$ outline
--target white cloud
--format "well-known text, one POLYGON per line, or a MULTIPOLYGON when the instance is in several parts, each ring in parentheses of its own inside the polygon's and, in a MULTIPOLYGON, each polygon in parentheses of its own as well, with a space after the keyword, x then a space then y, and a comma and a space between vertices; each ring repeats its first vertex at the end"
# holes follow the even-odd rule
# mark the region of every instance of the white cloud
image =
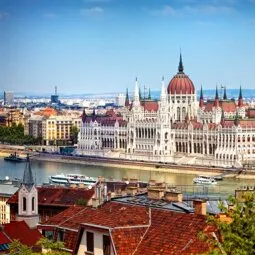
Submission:
POLYGON ((80 10, 80 12, 82 15, 95 14, 100 14, 104 12, 104 10, 100 7, 93 7, 89 8, 85 8, 80 10))

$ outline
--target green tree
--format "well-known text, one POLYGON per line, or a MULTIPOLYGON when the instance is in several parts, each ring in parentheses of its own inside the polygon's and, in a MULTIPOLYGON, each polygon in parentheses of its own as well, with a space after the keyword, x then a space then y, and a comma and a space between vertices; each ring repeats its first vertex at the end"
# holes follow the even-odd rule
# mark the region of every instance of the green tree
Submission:
POLYGON ((23 244, 18 240, 14 240, 10 245, 10 255, 37 255, 41 254, 56 255, 66 255, 70 254, 64 251, 63 252, 64 244, 63 242, 54 242, 46 238, 42 238, 37 242, 36 246, 39 247, 43 248, 43 252, 33 252, 32 249, 23 244))
POLYGON ((77 144, 78 140, 78 137, 79 129, 77 128, 78 127, 73 125, 71 128, 70 135, 71 135, 71 139, 73 144, 77 144))
MULTIPOLYGON (((223 221, 218 218, 209 217, 209 221, 216 223, 220 233, 221 243, 215 236, 213 244, 211 241, 212 248, 214 247, 208 254, 218 255, 222 254, 227 255, 255 255, 255 192, 245 192, 241 201, 235 198, 231 197, 229 199, 230 204, 233 205, 231 210, 229 210, 223 206, 223 204, 220 205, 220 209, 225 213, 229 220, 230 221, 223 221)), ((210 241, 212 240, 210 237, 210 241)))

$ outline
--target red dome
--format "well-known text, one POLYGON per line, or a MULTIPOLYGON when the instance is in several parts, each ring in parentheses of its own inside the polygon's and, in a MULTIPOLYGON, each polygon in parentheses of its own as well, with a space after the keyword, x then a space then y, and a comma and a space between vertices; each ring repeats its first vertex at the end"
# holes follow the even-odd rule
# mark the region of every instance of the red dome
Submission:
POLYGON ((169 83, 168 88, 167 87, 168 94, 193 94, 195 93, 195 89, 193 83, 185 73, 183 72, 184 68, 182 62, 182 57, 180 53, 180 59, 178 68, 178 72, 172 79, 169 83))
POLYGON ((168 88, 167 87, 168 94, 193 94, 195 93, 195 89, 193 83, 186 74, 182 73, 177 73, 177 75, 175 75, 169 83, 168 88))

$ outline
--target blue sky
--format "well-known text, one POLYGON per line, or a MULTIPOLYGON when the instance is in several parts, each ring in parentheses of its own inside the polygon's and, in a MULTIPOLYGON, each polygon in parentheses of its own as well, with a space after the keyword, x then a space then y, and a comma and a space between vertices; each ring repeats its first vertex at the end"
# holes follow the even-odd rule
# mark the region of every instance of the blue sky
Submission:
POLYGON ((57 85, 59 92, 67 94, 80 93, 124 92, 127 86, 132 91, 136 75, 140 85, 149 87, 153 90, 160 90, 161 77, 165 76, 166 84, 177 71, 180 47, 183 55, 184 71, 190 76, 198 90, 202 84, 204 88, 213 88, 218 84, 222 84, 232 88, 238 88, 241 83, 244 88, 255 88, 254 67, 255 51, 254 47, 255 37, 255 0, 133 0, 0 0, 0 91, 9 90, 16 92, 47 93, 54 92, 54 86, 57 85))

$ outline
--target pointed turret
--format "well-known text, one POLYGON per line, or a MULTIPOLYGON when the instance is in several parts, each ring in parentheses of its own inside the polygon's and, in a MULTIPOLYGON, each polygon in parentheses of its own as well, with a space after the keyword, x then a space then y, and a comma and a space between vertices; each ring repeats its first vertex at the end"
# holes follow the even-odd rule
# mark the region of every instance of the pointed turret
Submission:
POLYGON ((140 86, 139 89, 139 99, 142 100, 142 94, 140 86))
POLYGON ((139 90, 137 78, 136 77, 135 84, 134 97, 133 101, 133 105, 139 105, 140 103, 139 90))
POLYGON ((126 107, 129 106, 129 100, 128 89, 126 89, 126 93, 125 104, 126 107))
POLYGON ((162 77, 162 81, 161 96, 161 101, 162 101, 166 100, 167 96, 167 95, 164 82, 164 76, 162 77))
POLYGON ((23 179, 22 184, 26 186, 28 189, 32 189, 30 188, 35 184, 34 181, 32 172, 31 167, 29 156, 28 154, 27 156, 27 161, 24 173, 23 175, 23 179))
POLYGON ((203 91, 202 85, 201 84, 200 98, 199 102, 199 106, 200 108, 204 106, 204 102, 203 91))
POLYGON ((223 99, 226 100, 227 100, 226 86, 224 86, 224 92, 223 99))
POLYGON ((83 124, 86 120, 87 115, 86 117, 86 115, 85 108, 84 109, 83 108, 82 119, 83 124))
POLYGON ((180 52, 180 58, 179 62, 178 71, 179 73, 183 73, 184 69, 182 61, 182 55, 180 52))
POLYGON ((241 85, 240 88, 238 101, 238 105, 239 107, 243 107, 243 103, 242 90, 241 85))
POLYGON ((219 97, 218 92, 218 88, 216 85, 216 89, 215 98, 214 105, 215 107, 219 107, 219 97))

